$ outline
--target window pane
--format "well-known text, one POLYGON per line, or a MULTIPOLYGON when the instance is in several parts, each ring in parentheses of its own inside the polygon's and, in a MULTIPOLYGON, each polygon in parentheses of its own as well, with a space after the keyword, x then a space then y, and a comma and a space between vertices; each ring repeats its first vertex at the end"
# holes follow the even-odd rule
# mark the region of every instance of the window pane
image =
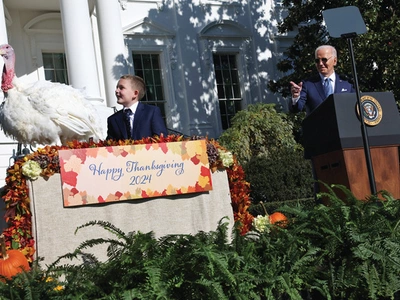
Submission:
POLYGON ((66 58, 64 53, 42 53, 43 64, 45 76, 45 79, 54 82, 58 82, 68 84, 68 79, 66 62, 66 58))
POLYGON ((225 130, 231 126, 230 122, 232 118, 237 112, 241 110, 241 105, 242 99, 239 81, 239 78, 236 61, 236 56, 231 54, 214 54, 213 57, 214 67, 219 103, 220 113, 222 128, 225 130))
POLYGON ((219 70, 215 70, 215 72, 216 80, 217 84, 222 84, 222 72, 219 70))
POLYGON ((62 54, 58 54, 56 53, 52 56, 54 56, 54 65, 55 69, 64 69, 65 65, 66 65, 64 59, 64 55, 62 54))
POLYGON ((149 104, 151 104, 159 107, 165 120, 165 101, 164 93, 161 67, 160 58, 159 54, 139 53, 133 53, 133 60, 135 75, 142 77, 145 81, 146 85, 146 95, 142 100, 149 104))
POLYGON ((162 86, 156 86, 155 89, 156 95, 155 100, 162 100, 163 98, 163 90, 162 86))
POLYGON ((152 86, 147 85, 147 99, 150 100, 156 100, 155 97, 156 99, 155 95, 154 86, 150 85, 152 86))
POLYGON ((221 99, 226 99, 224 90, 224 86, 223 85, 219 85, 217 86, 218 94, 218 98, 221 99))
POLYGON ((230 115, 234 115, 236 111, 235 110, 235 102, 237 101, 230 101, 226 104, 228 104, 228 114, 230 115))
POLYGON ((231 79, 232 83, 238 84, 239 82, 238 74, 237 71, 236 72, 232 72, 231 75, 231 79))
POLYGON ((241 110, 241 101, 234 101, 235 103, 235 111, 237 112, 241 110))
POLYGON ((143 68, 146 69, 151 69, 151 59, 150 55, 142 55, 143 63, 143 68))
POLYGON ((151 69, 146 69, 144 72, 144 79, 147 85, 149 85, 149 86, 154 84, 153 75, 153 73, 151 69))
POLYGON ((143 70, 139 70, 135 68, 135 75, 140 76, 138 77, 144 78, 143 70))
POLYGON ((154 84, 157 85, 161 85, 161 71, 159 70, 154 70, 153 73, 154 84))
POLYGON ((226 99, 230 99, 233 98, 232 90, 232 86, 230 85, 225 85, 225 97, 226 99))
POLYGON ((65 71, 63 70, 55 70, 56 77, 58 82, 62 82, 67 83, 67 75, 65 71))
POLYGON ((55 75, 53 70, 45 70, 45 79, 51 81, 51 82, 55 82, 55 75))
POLYGON ((219 101, 219 104, 221 115, 226 115, 226 101, 219 101))
POLYGON ((215 71, 217 71, 221 70, 221 64, 220 57, 218 55, 214 55, 214 65, 215 71))
POLYGON ((240 98, 241 96, 240 86, 236 84, 236 85, 231 86, 233 87, 233 97, 236 98, 240 98))
POLYGON ((231 76, 230 72, 232 71, 229 70, 225 70, 222 72, 223 78, 224 85, 225 84, 230 84, 231 82, 231 76))
POLYGON ((45 69, 49 68, 53 68, 53 64, 52 55, 47 53, 43 53, 43 65, 45 69))
POLYGON ((133 55, 133 62, 135 70, 136 73, 136 70, 140 70, 143 69, 141 58, 141 56, 139 55, 133 55))
POLYGON ((226 55, 224 55, 220 57, 221 63, 222 70, 223 69, 229 69, 229 65, 228 56, 226 55))
POLYGON ((152 65, 153 69, 160 69, 158 55, 152 55, 151 60, 152 58, 152 65))
POLYGON ((234 55, 229 55, 229 64, 231 69, 237 69, 236 63, 236 59, 234 55))

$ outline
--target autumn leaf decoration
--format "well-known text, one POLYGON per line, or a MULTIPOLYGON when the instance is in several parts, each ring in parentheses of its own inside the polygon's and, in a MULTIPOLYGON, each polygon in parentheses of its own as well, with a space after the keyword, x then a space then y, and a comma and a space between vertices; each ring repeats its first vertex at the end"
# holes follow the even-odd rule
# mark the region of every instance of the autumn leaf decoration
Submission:
MULTIPOLYGON (((237 162, 235 157, 215 140, 201 137, 186 138, 183 136, 169 135, 160 137, 146 138, 139 140, 122 140, 118 141, 108 140, 96 143, 92 141, 86 142, 71 141, 65 146, 45 146, 17 161, 7 169, 6 184, 3 196, 6 206, 6 212, 4 216, 8 226, 3 232, 6 241, 5 245, 7 249, 15 249, 20 251, 25 255, 29 262, 32 262, 34 251, 34 239, 32 236, 31 212, 29 206, 30 201, 28 188, 27 179, 34 180, 28 176, 40 176, 47 178, 60 171, 58 151, 68 149, 77 149, 133 145, 153 144, 157 143, 160 148, 165 149, 165 143, 180 142, 192 140, 205 139, 207 143, 207 151, 210 169, 213 173, 218 170, 226 170, 228 177, 232 204, 235 222, 239 220, 241 234, 248 232, 251 228, 253 217, 248 211, 250 204, 250 188, 249 183, 245 181, 244 172, 242 168, 237 162)), ((68 178, 72 183, 77 178, 73 173, 68 178)), ((194 163, 198 161, 198 157, 194 156, 191 158, 194 163)))

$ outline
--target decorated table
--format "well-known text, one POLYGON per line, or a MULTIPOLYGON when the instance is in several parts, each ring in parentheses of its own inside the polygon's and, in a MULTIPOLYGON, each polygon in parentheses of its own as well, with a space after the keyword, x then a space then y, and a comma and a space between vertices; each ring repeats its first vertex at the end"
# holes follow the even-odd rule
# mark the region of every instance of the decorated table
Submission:
MULTIPOLYGON (((44 264, 52 263, 60 256, 72 251, 84 240, 100 237, 105 238, 111 237, 103 229, 90 227, 75 232, 77 227, 91 221, 103 221, 110 222, 124 232, 140 231, 146 233, 152 231, 156 238, 169 234, 194 234, 199 231, 213 231, 222 219, 232 228, 237 220, 242 234, 248 231, 253 218, 247 211, 250 204, 249 195, 249 185, 244 178, 244 173, 234 156, 214 140, 195 138, 171 135, 166 137, 150 138, 135 141, 131 140, 121 141, 81 142, 73 141, 64 146, 45 146, 17 161, 7 171, 6 185, 3 198, 6 204, 5 219, 8 225, 4 232, 7 248, 18 249, 26 255, 29 261, 39 258, 43 259, 44 264), (187 189, 168 186, 159 191, 147 188, 138 192, 138 186, 133 190, 114 193, 113 197, 107 196, 89 197, 87 191, 79 191, 78 185, 74 186, 65 174, 76 170, 77 166, 61 156, 66 154, 68 158, 75 154, 79 158, 81 152, 75 150, 80 149, 87 153, 102 153, 105 148, 110 152, 120 149, 134 149, 127 151, 135 151, 144 147, 148 150, 161 147, 164 152, 177 152, 168 149, 168 145, 172 148, 180 147, 186 151, 180 152, 183 160, 197 164, 202 158, 198 154, 192 155, 188 145, 194 140, 203 140, 208 162, 204 162, 210 170, 209 179, 203 166, 195 185, 189 185, 187 189), (72 201, 76 195, 80 195, 78 203, 72 201)), ((105 249, 98 249, 93 253, 100 259, 106 259, 105 249)), ((98 188, 91 188, 102 192, 104 184, 97 183, 98 188)), ((186 178, 190 177, 193 172, 187 172, 186 178)), ((80 168, 74 177, 83 172, 80 168)), ((154 183, 157 175, 151 175, 154 183)), ((82 164, 87 159, 80 159, 82 164)), ((104 159, 105 164, 110 159, 104 159)), ((174 172, 179 173, 175 168, 174 172)))

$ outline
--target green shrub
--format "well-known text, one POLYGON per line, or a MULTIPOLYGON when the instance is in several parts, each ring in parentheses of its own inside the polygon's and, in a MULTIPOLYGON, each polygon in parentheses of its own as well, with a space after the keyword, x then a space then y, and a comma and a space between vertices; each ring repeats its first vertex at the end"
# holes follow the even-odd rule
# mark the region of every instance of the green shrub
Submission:
POLYGON ((262 156, 254 157, 244 166, 247 181, 250 182, 251 194, 253 204, 260 202, 280 202, 288 200, 307 198, 313 197, 313 180, 311 164, 310 160, 305 160, 303 156, 303 151, 299 150, 285 149, 280 149, 282 150, 273 152, 267 157, 262 156))
POLYGON ((237 157, 240 164, 244 165, 252 158, 258 156, 268 156, 272 152, 286 148, 298 148, 300 145, 296 143, 293 134, 293 125, 288 119, 287 114, 276 111, 275 104, 267 104, 257 103, 259 104, 249 105, 247 109, 238 112, 232 119, 232 127, 228 129, 222 134, 218 140, 220 144, 234 153, 237 157))
POLYGON ((311 167, 310 162, 303 158, 303 147, 296 141, 293 130, 298 133, 301 116, 290 115, 276 111, 274 104, 260 104, 249 105, 247 109, 239 112, 232 118, 232 127, 226 130, 219 139, 219 143, 236 155, 246 174, 246 180, 250 183, 252 203, 279 201, 312 197, 313 193, 311 167))
POLYGON ((293 113, 289 112, 287 116, 288 121, 292 123, 293 125, 293 134, 295 139, 297 143, 302 144, 302 123, 305 117, 306 117, 306 113, 304 110, 303 112, 295 113, 293 113))

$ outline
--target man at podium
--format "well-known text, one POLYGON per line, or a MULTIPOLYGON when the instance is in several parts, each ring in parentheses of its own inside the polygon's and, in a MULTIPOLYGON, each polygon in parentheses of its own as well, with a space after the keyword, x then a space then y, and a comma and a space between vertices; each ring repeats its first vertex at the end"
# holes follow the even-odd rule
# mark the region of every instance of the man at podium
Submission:
MULTIPOLYGON (((327 45, 321 45, 315 51, 315 63, 318 75, 313 76, 308 79, 304 80, 298 84, 290 81, 292 98, 289 104, 289 110, 294 113, 302 111, 305 107, 307 116, 326 99, 330 94, 343 93, 355 93, 355 89, 350 83, 339 76, 334 69, 337 63, 337 51, 333 46, 327 45)), ((315 181, 314 186, 314 190, 315 200, 318 202, 316 195, 319 191, 319 184, 315 181)), ((313 163, 311 163, 313 176, 316 181, 317 178, 315 167, 313 163)), ((305 149, 304 157, 307 159, 311 158, 305 149)))
POLYGON ((291 81, 290 83, 292 96, 291 103, 289 103, 289 110, 294 113, 302 111, 305 106, 307 115, 309 114, 331 94, 335 93, 355 93, 355 89, 350 83, 339 76, 334 69, 337 63, 337 51, 333 46, 327 45, 321 45, 315 51, 315 62, 316 68, 319 74, 311 77, 297 84, 291 81))

